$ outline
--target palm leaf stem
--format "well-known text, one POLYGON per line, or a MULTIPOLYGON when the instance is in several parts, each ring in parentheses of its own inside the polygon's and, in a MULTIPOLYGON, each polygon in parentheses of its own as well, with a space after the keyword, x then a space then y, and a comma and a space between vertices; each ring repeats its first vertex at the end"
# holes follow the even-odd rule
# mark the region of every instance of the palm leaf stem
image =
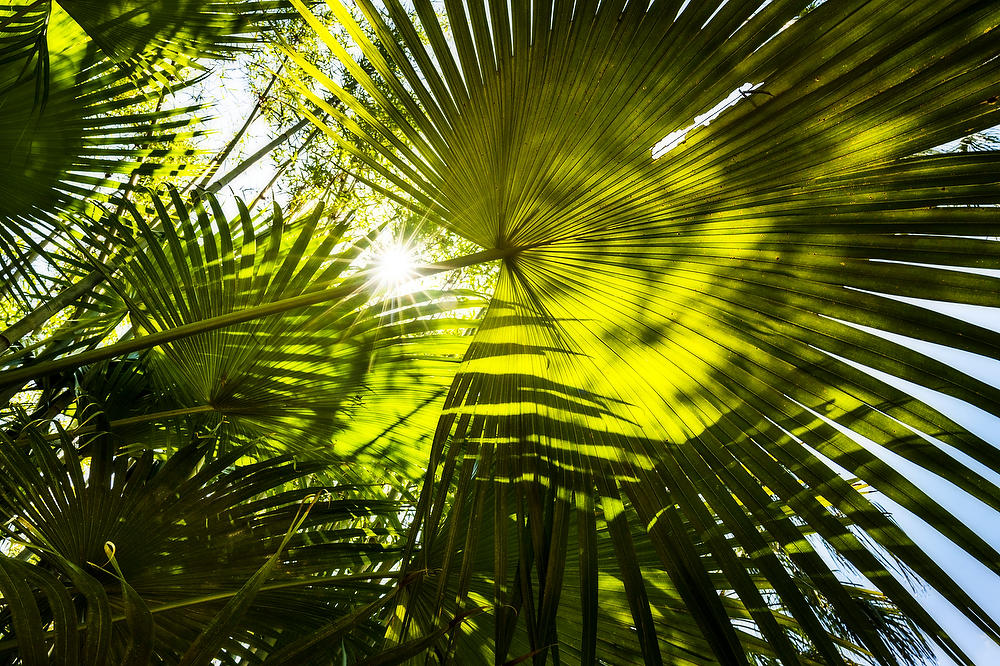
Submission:
MULTIPOLYGON (((198 405, 198 406, 167 410, 131 417, 109 421, 105 427, 110 428, 119 428, 143 423, 159 421, 177 417, 216 411, 217 408, 211 405, 198 405)), ((66 435, 71 437, 98 432, 98 425, 85 425, 80 427, 60 433, 53 433, 46 436, 46 440, 56 440, 66 435)))
POLYGON ((81 297, 89 293, 103 281, 103 274, 98 271, 94 271, 75 283, 66 288, 50 299, 45 301, 8 328, 0 333, 0 354, 10 348, 12 344, 31 333, 60 311, 81 297))
MULTIPOLYGON (((331 576, 311 577, 300 580, 266 584, 261 587, 261 591, 268 591, 293 588, 324 583, 349 583, 398 578, 402 572, 389 572, 354 574, 331 576)), ((152 607, 150 612, 155 613, 193 606, 232 597, 237 594, 239 590, 235 590, 168 602, 152 607)), ((113 621, 120 621, 125 619, 125 615, 113 616, 113 621)))

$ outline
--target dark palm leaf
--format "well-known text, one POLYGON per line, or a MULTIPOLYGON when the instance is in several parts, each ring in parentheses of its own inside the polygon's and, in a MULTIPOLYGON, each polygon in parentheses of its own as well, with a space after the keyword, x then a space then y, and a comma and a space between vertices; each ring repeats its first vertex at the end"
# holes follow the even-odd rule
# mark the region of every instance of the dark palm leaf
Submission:
POLYGON ((163 89, 147 75, 132 77, 94 47, 76 23, 56 5, 46 19, 23 24, 21 9, 35 8, 38 3, 18 3, 8 16, 0 15, 0 51, 14 49, 9 57, 0 57, 0 136, 3 154, 0 160, 0 249, 8 264, 19 264, 27 270, 33 258, 45 251, 63 211, 70 209, 92 211, 92 204, 115 189, 127 188, 128 177, 154 173, 162 169, 182 170, 192 151, 188 140, 198 133, 193 127, 195 108, 160 109, 157 101, 163 89), (25 44, 35 44, 35 48, 18 48, 25 44))
POLYGON ((82 27, 97 46, 111 59, 130 70, 137 69, 152 73, 164 72, 172 79, 183 66, 199 66, 198 57, 224 57, 255 41, 273 24, 294 14, 284 0, 235 0, 216 2, 203 2, 195 0, 65 0, 60 4, 82 27))
MULTIPOLYGON (((538 566, 538 582, 524 583, 521 572, 511 566, 506 572, 507 579, 515 582, 508 605, 499 614, 481 613, 465 620, 465 630, 453 632, 451 648, 454 662, 463 664, 495 663, 496 653, 506 652, 511 660, 535 652, 532 643, 551 631, 547 644, 558 650, 560 661, 578 663, 635 664, 644 660, 640 646, 636 644, 628 593, 616 563, 616 554, 606 515, 598 512, 594 519, 594 540, 584 549, 565 552, 557 560, 564 571, 538 566), (552 618, 530 597, 554 575, 560 575, 564 589, 552 618), (530 627, 527 632, 514 630, 516 617, 524 615, 530 627), (580 635, 593 637, 588 641, 571 640, 580 635), (600 598, 597 607, 591 605, 594 593, 600 598), (488 637, 495 639, 496 650, 488 637)), ((697 664, 713 660, 711 637, 703 635, 696 620, 660 563, 651 541, 646 539, 632 514, 630 539, 635 549, 635 560, 644 581, 651 614, 665 664, 697 664)), ((440 538, 428 554, 427 563, 432 574, 424 581, 415 581, 403 591, 412 634, 428 634, 443 621, 459 615, 464 604, 457 602, 461 576, 442 577, 439 573, 453 546, 440 538), (433 596, 444 592, 444 608, 439 610, 433 596)), ((781 663, 782 657, 807 664, 827 663, 809 642, 808 632, 775 597, 767 603, 778 624, 788 633, 791 651, 783 655, 754 631, 753 617, 760 610, 747 607, 738 597, 725 595, 721 602, 752 662, 763 664, 781 663)), ((913 624, 877 592, 848 584, 847 593, 877 623, 894 636, 901 662, 924 664, 929 655, 926 643, 915 634, 913 624)), ((818 630, 856 662, 864 663, 873 657, 869 651, 852 640, 851 633, 804 573, 787 562, 794 584, 811 600, 818 616, 818 630)), ((480 546, 473 551, 467 592, 470 600, 487 608, 495 587, 493 552, 480 546)), ((482 511, 475 516, 481 534, 496 534, 497 528, 492 511, 482 511)), ((517 513, 502 517, 502 537, 512 543, 517 542, 517 513)), ((765 592, 771 585, 765 576, 756 572, 749 575, 751 582, 765 592)), ((390 636, 399 636, 403 626, 398 615, 390 628, 390 636)), ((720 567, 704 549, 700 554, 712 570, 720 567)), ((551 554, 529 552, 528 559, 553 559, 551 554)), ((488 490, 486 505, 493 501, 488 490)), ((754 568, 746 558, 746 567, 754 568)), ((466 498, 471 505, 474 495, 466 498)))
MULTIPOLYGON (((648 664, 671 658, 632 530, 639 524, 679 597, 713 651, 691 660, 744 663, 756 644, 736 628, 724 598, 737 598, 777 657, 794 664, 802 636, 826 663, 844 663, 848 653, 830 638, 819 607, 834 608, 852 639, 880 663, 897 663, 905 647, 889 621, 877 618, 818 552, 828 545, 958 661, 970 663, 892 572, 900 566, 943 594, 988 636, 1000 642, 1000 627, 917 544, 849 482, 855 476, 950 539, 994 573, 1000 573, 1000 554, 908 478, 908 469, 922 468, 997 510, 1000 491, 975 469, 1000 470, 993 446, 940 411, 930 394, 957 399, 993 414, 1000 413, 999 391, 931 356, 931 347, 1000 358, 998 333, 940 312, 947 305, 1000 306, 998 281, 983 270, 1000 268, 994 209, 999 202, 1000 156, 993 152, 926 156, 919 153, 1000 122, 1000 5, 994 2, 878 1, 580 2, 446 3, 445 22, 428 0, 417 0, 415 23, 400 2, 358 0, 376 44, 337 1, 333 12, 377 73, 370 77, 299 1, 295 3, 372 100, 373 109, 325 81, 350 111, 331 116, 382 156, 370 162, 417 213, 483 246, 507 253, 494 300, 452 388, 439 429, 415 529, 425 548, 412 565, 420 570, 443 539, 442 581, 458 575, 457 601, 489 605, 500 624, 508 606, 526 605, 495 637, 499 660, 518 656, 502 638, 523 631, 538 663, 552 646, 581 641, 557 623, 566 558, 582 557, 584 661, 594 654, 596 615, 605 594, 598 583, 596 511, 604 518, 627 599, 634 642, 648 664), (493 594, 468 600, 476 548, 492 549, 493 594), (513 537, 481 529, 480 515, 518 516, 513 537)), ((428 603, 442 609, 447 595, 441 586, 428 603)), ((412 623, 398 634, 401 640, 420 634, 412 623)))
MULTIPOLYGON (((159 663, 177 663, 203 630, 271 555, 281 553, 238 625, 229 630, 218 657, 224 663, 258 663, 271 650, 379 598, 387 591, 383 582, 394 577, 389 568, 398 558, 386 520, 400 509, 395 502, 359 499, 351 486, 309 486, 306 477, 320 468, 279 457, 262 463, 234 465, 241 453, 205 461, 205 447, 184 446, 160 460, 151 451, 135 456, 114 452, 105 433, 86 445, 82 455, 66 435, 55 446, 31 429, 18 442, 4 438, 0 458, 4 536, 23 549, 17 557, 1 557, 0 654, 16 655, 29 664, 51 644, 56 650, 56 663, 121 663, 127 653, 149 655, 159 663), (302 522, 301 504, 322 495, 302 522), (295 525, 284 548, 278 548, 295 525), (59 654, 77 656, 60 661, 59 654)), ((372 643, 370 617, 358 617, 347 640, 360 652, 372 643)))

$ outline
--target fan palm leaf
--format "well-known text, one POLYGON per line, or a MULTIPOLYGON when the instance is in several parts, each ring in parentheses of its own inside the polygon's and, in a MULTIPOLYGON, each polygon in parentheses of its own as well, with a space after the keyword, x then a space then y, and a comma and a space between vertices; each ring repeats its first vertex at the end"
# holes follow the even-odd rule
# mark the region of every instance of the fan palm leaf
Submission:
MULTIPOLYGON (((153 214, 148 220, 134 205, 125 202, 126 217, 106 216, 103 227, 81 242, 81 251, 90 255, 91 268, 103 275, 107 290, 100 302, 101 316, 71 324, 61 336, 76 345, 29 346, 6 357, 11 364, 24 363, 27 354, 37 352, 27 372, 47 364, 70 362, 62 376, 76 364, 66 354, 94 341, 82 332, 99 328, 98 335, 121 322, 125 345, 187 327, 197 333, 156 346, 140 344, 132 355, 78 372, 74 400, 81 428, 86 405, 95 404, 106 416, 115 435, 139 442, 155 441, 155 433, 168 423, 194 434, 210 432, 223 448, 253 441, 261 451, 274 448, 339 461, 373 461, 405 477, 418 478, 430 444, 428 432, 470 339, 467 334, 478 322, 463 313, 485 304, 475 293, 383 286, 374 275, 357 271, 369 258, 377 231, 351 239, 345 221, 317 207, 302 217, 287 219, 278 206, 268 216, 252 216, 242 201, 235 202, 239 213, 229 218, 216 198, 206 194, 193 206, 174 192, 169 203, 151 194, 153 214), (202 323, 319 294, 340 294, 296 308, 284 308, 218 328, 198 330, 202 323)), ((117 355, 110 346, 89 352, 107 358, 117 355)))
POLYGON ((0 143, 5 149, 0 165, 0 247, 7 264, 30 271, 31 259, 43 253, 61 222, 60 211, 72 210, 92 212, 91 204, 102 194, 126 187, 130 177, 151 174, 166 164, 180 171, 193 151, 189 144, 198 131, 193 128, 195 107, 164 109, 157 103, 163 92, 160 84, 144 73, 133 76, 99 51, 76 22, 56 5, 23 2, 12 5, 0 15, 0 52, 12 49, 10 56, 0 59, 1 120, 0 143))
POLYGON ((186 71, 205 69, 200 59, 227 56, 269 31, 269 24, 291 16, 281 1, 199 3, 129 1, 109 2, 25 0, 7 5, 0 13, 0 88, 4 96, 0 140, 6 154, 0 166, 4 182, 0 206, 0 248, 13 265, 28 273, 32 262, 18 257, 19 249, 29 248, 33 255, 45 253, 61 210, 86 208, 110 190, 128 191, 139 177, 152 174, 176 176, 191 167, 197 107, 171 108, 163 104, 165 97, 193 82, 186 71))
MULTIPOLYGON (((866 610, 820 552, 828 545, 957 661, 971 663, 893 572, 902 566, 945 596, 989 637, 1000 642, 1000 626, 917 544, 850 482, 855 476, 935 529, 997 575, 1000 555, 913 481, 908 470, 922 469, 996 510, 1000 494, 984 470, 999 471, 993 445, 949 416, 932 396, 949 396, 992 414, 1000 412, 998 389, 948 365, 948 350, 998 358, 998 333, 948 314, 947 305, 997 306, 997 262, 995 206, 998 158, 995 153, 924 155, 923 151, 998 123, 1000 8, 995 2, 849 1, 446 3, 441 17, 429 1, 415 1, 415 20, 397 0, 356 2, 362 19, 334 0, 331 9, 354 43, 343 44, 300 2, 294 3, 366 93, 360 100, 298 58, 308 77, 345 102, 348 112, 326 112, 381 156, 369 163, 416 213, 505 257, 494 299, 455 379, 438 430, 414 532, 422 541, 411 566, 424 569, 439 540, 446 543, 441 579, 459 575, 458 588, 422 590, 439 616, 448 596, 467 600, 477 549, 492 547, 494 591, 485 598, 497 619, 497 661, 513 657, 501 638, 517 623, 539 664, 551 645, 582 640, 557 631, 565 561, 580 552, 584 598, 583 661, 594 656, 596 611, 601 602, 594 551, 597 511, 607 525, 640 652, 648 664, 668 659, 631 531, 638 524, 712 652, 704 660, 743 664, 754 645, 735 628, 720 594, 737 596, 778 658, 792 664, 799 657, 781 615, 792 616, 821 660, 840 664, 848 657, 826 632, 814 602, 792 575, 799 570, 874 662, 898 663, 900 636, 866 610), (519 529, 509 538, 479 528, 486 513, 517 516, 519 529), (361 53, 373 67, 360 67, 352 53, 361 53)), ((405 619, 397 638, 413 637, 414 623, 405 619)))
MULTIPOLYGON (((205 447, 184 446, 160 460, 150 450, 136 456, 116 452, 106 432, 78 443, 62 433, 55 446, 33 428, 17 442, 5 438, 2 446, 4 536, 23 548, 17 556, 0 555, 0 585, 4 596, 0 613, 0 652, 17 655, 26 663, 49 663, 43 656, 51 643, 57 663, 119 663, 130 654, 144 654, 164 663, 177 663, 229 601, 245 593, 241 588, 271 558, 269 575, 259 581, 237 624, 214 623, 222 631, 215 642, 221 663, 259 663, 265 654, 336 617, 344 617, 387 592, 379 581, 393 578, 388 569, 399 558, 386 518, 399 510, 397 502, 359 499, 352 486, 324 487, 301 482, 321 468, 283 458, 234 466, 242 452, 207 461, 205 447), (315 505, 304 517, 300 506, 310 498, 315 505)), ((355 617, 349 641, 359 652, 371 645, 371 616, 355 617)))
MULTIPOLYGON (((443 396, 470 338, 463 333, 476 323, 450 313, 484 304, 474 293, 417 290, 404 295, 384 293, 375 281, 344 298, 262 318, 168 343, 154 349, 147 360, 156 386, 175 403, 172 407, 212 412, 215 430, 221 425, 244 438, 268 441, 306 453, 311 449, 342 460, 371 459, 388 454, 394 438, 390 435, 423 412, 433 413, 443 396), (360 433, 382 425, 365 440, 360 433)), ((302 218, 287 220, 276 205, 268 219, 256 222, 241 203, 238 218, 229 221, 213 196, 195 212, 174 195, 173 206, 179 221, 174 223, 166 208, 155 198, 159 214, 155 231, 133 207, 134 237, 123 224, 118 227, 119 238, 104 243, 109 253, 112 247, 124 248, 129 258, 121 263, 121 277, 110 276, 109 281, 129 304, 130 319, 138 331, 147 335, 320 290, 348 285, 378 232, 351 241, 344 237, 347 226, 336 214, 327 220, 321 206, 302 218)), ((425 454, 418 450, 399 461, 395 470, 414 475, 425 454)), ((396 431, 396 442, 413 450, 416 440, 396 431)))
MULTIPOLYGON (((551 639, 551 646, 558 650, 560 660, 576 663, 634 664, 644 661, 640 646, 636 644, 629 600, 622 577, 616 574, 615 549, 604 514, 596 513, 594 539, 588 546, 592 551, 586 558, 573 553, 560 562, 565 568, 561 575, 564 587, 554 619, 549 619, 551 628, 568 637, 595 635, 593 642, 551 639), (598 594, 600 603, 595 607, 591 605, 591 595, 598 594), (589 589, 591 576, 597 579, 593 589, 589 589), (585 564, 591 567, 590 572, 580 568, 585 564)), ((697 622, 659 562, 654 547, 634 520, 629 537, 635 547, 635 558, 641 572, 665 664, 697 664, 713 660, 710 636, 703 635, 697 622)), ((466 620, 469 629, 454 636, 454 660, 459 663, 493 663, 496 652, 506 651, 510 657, 530 655, 535 651, 526 632, 514 632, 511 620, 518 614, 538 613, 522 589, 515 592, 510 605, 502 614, 480 613, 466 620), (494 649, 484 637, 495 636, 498 648, 494 649)), ((900 660, 923 664, 929 655, 926 644, 914 635, 912 625, 877 592, 849 584, 847 593, 870 613, 872 621, 883 623, 887 631, 897 633, 900 660)), ((788 657, 750 630, 755 612, 733 596, 725 596, 721 602, 753 660, 759 663, 778 663, 781 657, 788 657)), ((835 613, 823 607, 820 596, 801 570, 792 574, 795 584, 813 599, 821 627, 828 639, 861 664, 872 658, 871 652, 851 641, 835 613)), ((475 553, 467 594, 472 601, 487 607, 495 587, 493 552, 481 547, 475 553)), ((775 608, 775 621, 789 633, 792 660, 804 663, 826 663, 805 638, 807 632, 792 616, 775 608)), ((404 591, 411 622, 419 626, 409 632, 421 634, 434 625, 437 611, 427 594, 413 593, 413 586, 404 591)), ((448 544, 441 538, 428 555, 430 571, 438 572, 448 555, 448 544)), ((460 578, 440 579, 437 573, 427 580, 443 583, 448 599, 455 600, 460 578)), ((482 534, 496 533, 497 528, 489 511, 477 516, 482 534)), ((512 514, 501 527, 510 543, 517 540, 517 522, 512 514)), ((750 580, 763 591, 771 585, 760 573, 750 573, 750 580)), ((447 619, 459 613, 461 606, 448 601, 442 615, 447 619)), ((389 630, 397 633, 401 627, 398 617, 389 630)), ((702 550, 701 555, 711 561, 711 554, 702 550)), ((520 575, 515 569, 507 574, 516 578, 520 575)), ((717 568, 718 563, 709 563, 709 568, 717 568)))
POLYGON ((148 0, 116 0, 109 2, 90 0, 71 0, 63 3, 64 8, 88 34, 95 44, 111 59, 129 69, 145 70, 151 73, 161 71, 173 77, 182 66, 199 66, 198 59, 204 57, 225 57, 254 42, 274 23, 294 14, 283 0, 242 0, 215 2, 148 0))

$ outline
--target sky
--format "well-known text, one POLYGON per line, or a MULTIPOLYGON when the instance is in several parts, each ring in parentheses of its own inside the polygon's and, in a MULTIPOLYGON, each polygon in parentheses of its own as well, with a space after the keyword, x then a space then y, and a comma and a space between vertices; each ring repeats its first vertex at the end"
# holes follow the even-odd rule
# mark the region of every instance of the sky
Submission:
MULTIPOLYGON (((1000 582, 994 574, 939 533, 879 493, 877 502, 890 511, 897 523, 993 618, 1000 618, 1000 582)), ((1000 550, 1000 517, 991 509, 940 478, 883 450, 883 456, 905 472, 907 477, 995 548, 1000 550)), ((988 666, 1000 663, 1000 647, 933 590, 926 587, 915 594, 927 610, 952 636, 977 664, 988 666)), ((883 375, 882 379, 926 402, 995 446, 1000 446, 1000 419, 966 403, 905 381, 883 375)), ((1000 385, 1000 362, 968 353, 910 339, 908 344, 929 356, 958 368, 993 385, 1000 385)), ((975 309, 963 313, 984 327, 1000 331, 1000 309, 975 306, 962 306, 975 309)), ((948 314, 953 308, 926 300, 923 305, 948 314)), ((998 476, 969 461, 988 479, 1000 483, 998 476)), ((952 664, 952 660, 936 649, 940 664, 952 664)))

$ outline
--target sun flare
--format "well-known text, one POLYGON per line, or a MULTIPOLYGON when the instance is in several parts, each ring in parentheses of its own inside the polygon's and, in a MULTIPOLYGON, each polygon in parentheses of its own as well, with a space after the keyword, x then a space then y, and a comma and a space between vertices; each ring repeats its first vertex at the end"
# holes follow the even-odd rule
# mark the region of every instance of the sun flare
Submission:
POLYGON ((377 258, 376 265, 376 275, 379 282, 384 286, 394 286, 407 282, 416 276, 415 270, 417 263, 412 249, 401 245, 394 245, 384 249, 377 258))

